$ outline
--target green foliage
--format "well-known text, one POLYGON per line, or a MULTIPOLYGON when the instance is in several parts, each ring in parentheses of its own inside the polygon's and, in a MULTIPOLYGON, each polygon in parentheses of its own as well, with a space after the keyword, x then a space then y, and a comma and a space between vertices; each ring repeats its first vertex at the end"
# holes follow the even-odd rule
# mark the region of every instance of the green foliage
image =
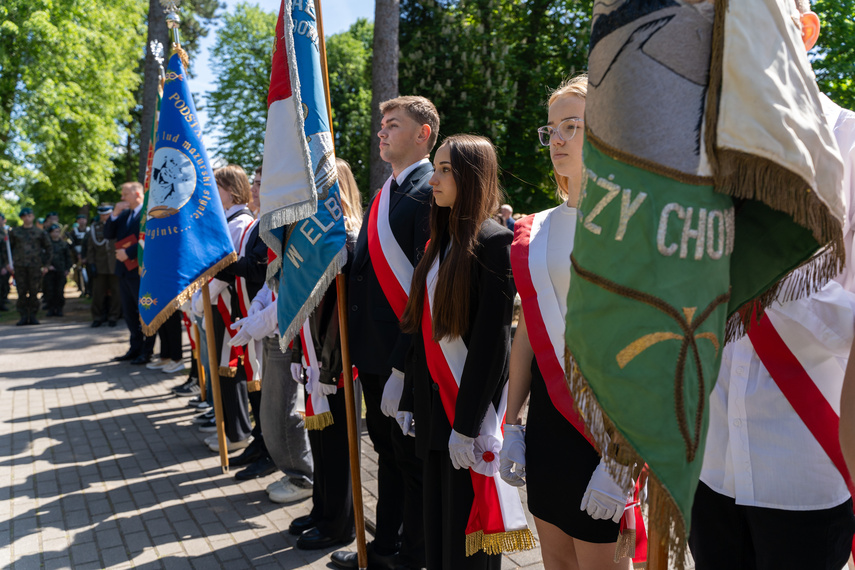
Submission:
POLYGON ((347 31, 328 37, 326 44, 336 155, 349 162, 358 186, 364 195, 369 194, 369 168, 370 144, 376 144, 376 136, 371 131, 371 58, 373 38, 373 25, 365 19, 358 19, 347 31))
POLYGON ((106 3, 89 0, 4 0, 0 10, 0 187, 14 192, 22 202, 33 202, 36 195, 49 198, 56 209, 95 202, 94 194, 111 189, 114 147, 118 140, 117 121, 127 120, 129 107, 133 104, 133 92, 141 79, 135 70, 140 52, 139 38, 144 35, 143 21, 146 4, 143 0, 116 0, 106 3))
POLYGON ((211 52, 211 65, 218 73, 214 90, 206 95, 210 120, 205 132, 212 133, 219 129, 220 133, 212 154, 231 163, 239 164, 250 172, 261 163, 267 115, 267 99, 271 70, 271 55, 277 15, 263 10, 255 5, 241 3, 236 6, 234 13, 224 15, 224 26, 218 32, 216 42, 211 52))
POLYGON ((538 143, 536 129, 546 122, 546 102, 549 93, 566 77, 585 70, 592 0, 530 0, 523 2, 508 0, 402 0, 400 83, 400 93, 423 95, 434 101, 441 115, 440 139, 452 134, 464 132, 489 136, 497 146, 502 167, 502 183, 515 211, 532 212, 556 205, 555 190, 549 154, 538 143))
POLYGON ((850 109, 855 108, 855 54, 855 0, 814 0, 813 9, 819 16, 821 23, 821 32, 817 45, 812 53, 816 54, 813 65, 821 90, 841 106, 850 109))

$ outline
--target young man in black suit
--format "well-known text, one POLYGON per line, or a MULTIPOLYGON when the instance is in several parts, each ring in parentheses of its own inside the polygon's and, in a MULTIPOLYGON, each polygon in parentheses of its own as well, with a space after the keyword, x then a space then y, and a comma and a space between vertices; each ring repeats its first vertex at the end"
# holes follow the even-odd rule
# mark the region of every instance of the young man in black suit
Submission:
POLYGON ((129 361, 135 365, 142 365, 151 361, 155 337, 147 337, 143 334, 139 316, 138 304, 140 281, 137 259, 137 244, 135 239, 128 239, 139 235, 140 221, 145 214, 142 210, 143 204, 143 186, 138 182, 125 182, 121 187, 122 200, 116 204, 110 217, 104 224, 104 238, 116 240, 116 259, 115 272, 118 277, 123 314, 130 333, 130 348, 125 354, 114 359, 118 361, 129 361), (121 247, 123 240, 131 241, 125 247, 121 247))
MULTIPOLYGON (((404 435, 394 419, 402 389, 405 357, 412 339, 399 329, 399 319, 380 282, 369 250, 370 216, 366 216, 356 244, 354 260, 349 279, 349 320, 351 353, 363 387, 368 431, 378 455, 378 500, 375 538, 369 549, 369 568, 422 568, 425 562, 422 510, 421 463, 415 456, 414 439, 404 435)), ((388 192, 388 226, 394 239, 410 263, 405 269, 410 275, 422 254, 430 232, 431 189, 428 182, 433 172, 428 156, 438 137, 439 117, 434 106, 427 98, 408 96, 385 101, 379 108, 383 116, 379 133, 380 157, 392 166, 393 173, 381 192, 388 192)), ((341 568, 357 568, 356 552, 337 552, 332 555, 333 564, 341 568)), ((378 193, 369 206, 369 212, 379 197, 378 193)))

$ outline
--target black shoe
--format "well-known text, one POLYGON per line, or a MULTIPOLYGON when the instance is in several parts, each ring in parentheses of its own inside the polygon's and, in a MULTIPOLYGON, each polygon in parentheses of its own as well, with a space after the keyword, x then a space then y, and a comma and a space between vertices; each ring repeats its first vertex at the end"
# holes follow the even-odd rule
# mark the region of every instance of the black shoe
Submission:
MULTIPOLYGON (((368 567, 374 570, 395 570, 398 568, 397 559, 397 553, 386 555, 381 555, 374 552, 372 543, 367 544, 368 563, 368 567)), ((339 551, 331 554, 331 562, 335 567, 345 569, 359 569, 358 552, 349 552, 339 551)))
POLYGON ((304 515, 293 520, 289 528, 289 532, 291 535, 298 536, 302 535, 306 531, 315 527, 315 519, 310 515, 304 515))
MULTIPOLYGON (((236 458, 229 460, 229 465, 237 467, 249 465, 250 467, 264 456, 265 449, 262 442, 257 437, 236 458)), ((240 477, 240 472, 235 476, 240 480, 245 480, 240 477)), ((255 477, 247 477, 251 479, 255 477)))
POLYGON ((130 361, 130 364, 135 365, 143 365, 149 363, 152 359, 151 355, 140 355, 130 361))
POLYGON ((64 316, 63 311, 61 308, 54 311, 54 316, 61 317, 63 317, 64 316))
POLYGON ((336 546, 349 544, 356 538, 352 535, 346 538, 331 537, 324 535, 316 528, 311 528, 302 534, 296 541, 296 548, 304 550, 317 550, 329 548, 336 546))
POLYGON ((102 325, 102 321, 93 321, 90 326, 92 327, 90 328, 97 328, 101 326, 102 325))
POLYGON ((116 321, 114 320, 109 320, 108 322, 108 326, 111 327, 115 327, 116 325, 116 321))
POLYGON ((276 472, 276 467, 272 459, 269 455, 266 454, 235 475, 235 479, 241 481, 249 480, 266 476, 276 472))
POLYGON ((6 305, 0 305, 0 312, 6 312, 10 310, 6 305))
POLYGON ((53 309, 49 309, 46 314, 47 317, 51 317, 55 315, 55 311, 53 309))
POLYGON ((137 358, 140 355, 130 350, 123 355, 115 357, 111 360, 115 361, 131 361, 137 358))
POLYGON ((21 326, 30 324, 29 323, 29 317, 27 316, 22 316, 20 320, 16 323, 16 326, 21 326))
POLYGON ((31 315, 28 320, 28 324, 31 325, 39 325, 40 323, 36 317, 35 315, 31 315))
POLYGON ((207 411, 198 415, 194 418, 193 423, 198 424, 203 424, 207 422, 215 417, 215 413, 213 409, 207 411))

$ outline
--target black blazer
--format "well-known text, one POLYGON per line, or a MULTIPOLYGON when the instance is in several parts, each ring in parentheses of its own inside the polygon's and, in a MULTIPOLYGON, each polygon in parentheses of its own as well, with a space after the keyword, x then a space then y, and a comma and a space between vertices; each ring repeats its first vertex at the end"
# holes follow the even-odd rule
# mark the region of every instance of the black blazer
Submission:
MULTIPOLYGON (((489 218, 481 227, 472 268, 470 286, 469 329, 462 337, 468 351, 456 402, 454 429, 465 436, 476 437, 490 401, 498 408, 504 386, 508 379, 511 322, 516 291, 512 277, 509 255, 513 232, 489 218)), ((424 458, 428 450, 443 450, 447 448, 452 427, 443 408, 438 387, 428 369, 422 335, 420 331, 412 337, 412 347, 407 356, 405 387, 399 409, 414 412, 417 456, 424 458)))
MULTIPOLYGON (((145 213, 142 207, 138 216, 128 226, 128 219, 133 210, 127 209, 120 213, 116 219, 108 218, 104 225, 103 236, 107 239, 112 239, 116 241, 120 241, 131 235, 138 235, 140 231, 140 220, 145 213)), ((114 273, 121 278, 126 276, 132 273, 138 275, 138 270, 128 270, 125 266, 123 262, 116 260, 114 273)), ((135 244, 124 250, 129 259, 137 259, 137 245, 135 244)))
MULTIPOLYGON (((370 261, 367 237, 368 221, 373 198, 364 218, 355 248, 353 263, 349 278, 348 304, 349 310, 349 337, 353 363, 361 372, 380 375, 389 374, 392 367, 403 371, 407 351, 411 343, 411 336, 401 332, 398 319, 385 297, 370 261)), ((431 189, 428 182, 433 172, 432 164, 424 164, 413 170, 390 198, 390 225, 394 236, 414 268, 423 254, 430 233, 429 220, 431 201, 431 189)))

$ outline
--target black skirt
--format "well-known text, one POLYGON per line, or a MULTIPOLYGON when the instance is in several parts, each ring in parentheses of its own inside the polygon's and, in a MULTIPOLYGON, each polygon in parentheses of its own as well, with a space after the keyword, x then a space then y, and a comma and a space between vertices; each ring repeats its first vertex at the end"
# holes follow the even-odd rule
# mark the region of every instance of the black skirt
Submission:
POLYGON ((535 517, 554 525, 573 538, 592 543, 611 543, 617 540, 619 532, 619 523, 614 523, 611 519, 595 520, 579 507, 590 479, 600 460, 599 454, 577 430, 553 405, 543 378, 535 360, 532 366, 532 378, 528 416, 526 426, 526 477, 528 496, 528 508, 535 517))

